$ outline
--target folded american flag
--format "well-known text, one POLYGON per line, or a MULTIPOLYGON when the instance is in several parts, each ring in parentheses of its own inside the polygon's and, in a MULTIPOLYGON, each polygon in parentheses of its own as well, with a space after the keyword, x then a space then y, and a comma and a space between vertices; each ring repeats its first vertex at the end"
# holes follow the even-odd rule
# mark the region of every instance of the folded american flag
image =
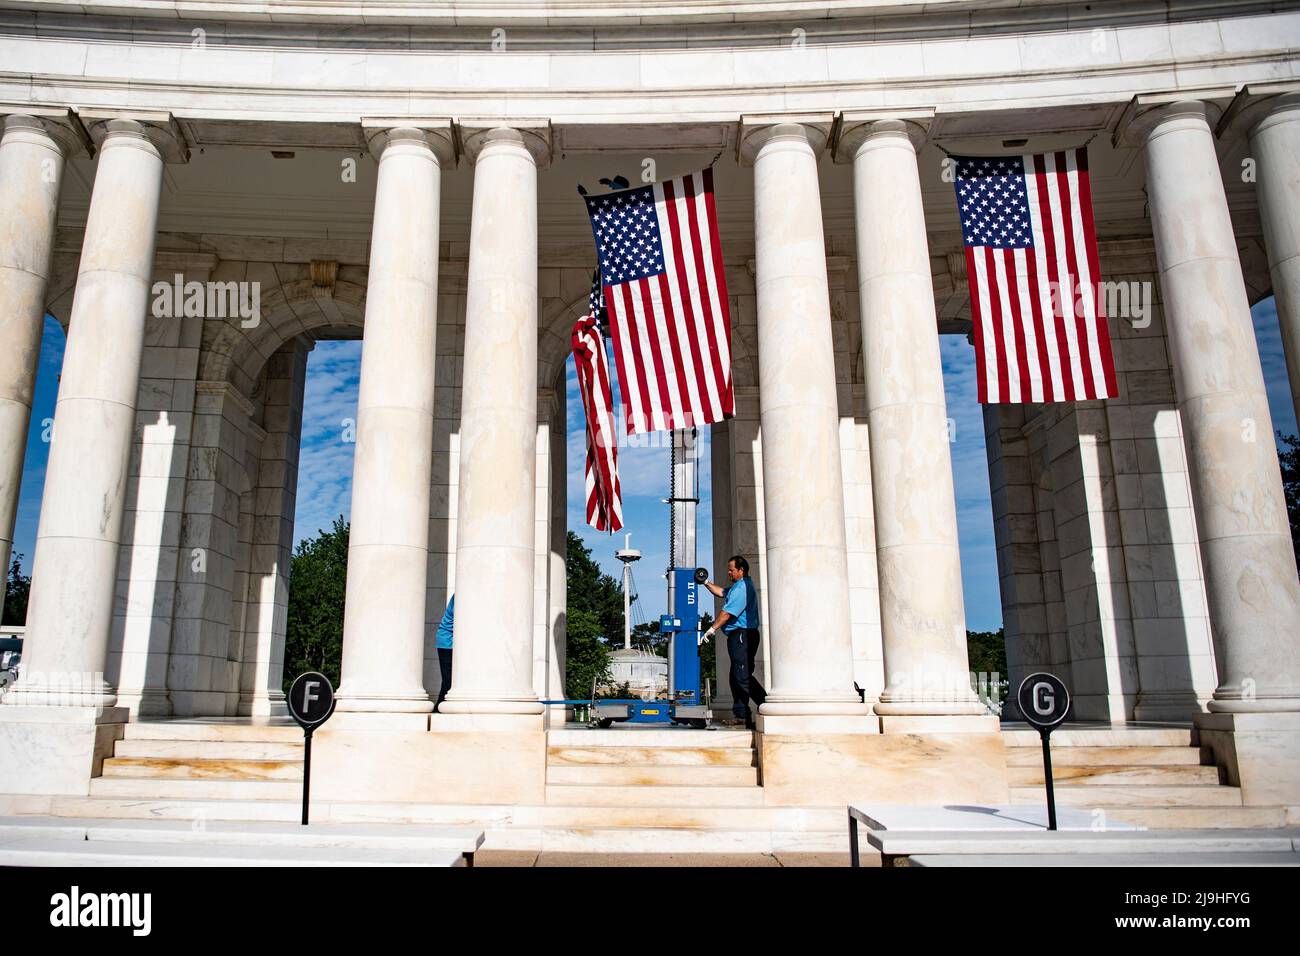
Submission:
POLYGON ((599 319, 600 313, 599 286, 592 290, 589 314, 576 322, 570 335, 580 393, 586 419, 586 460, 585 464, 586 520, 595 529, 612 533, 622 528, 621 489, 617 471, 617 448, 613 417, 611 385, 599 319))
POLYGON ((1085 148, 1052 153, 997 157, 953 157, 956 164, 956 192, 966 258, 978 378, 978 400, 982 403, 1050 402, 1110 398, 1118 394, 1107 323, 1100 291, 1101 283, 1085 148))
POLYGON ((711 168, 660 183, 585 197, 597 247, 605 304, 608 310, 628 434, 705 425, 732 417, 734 404, 730 363, 729 306, 717 226, 711 168))

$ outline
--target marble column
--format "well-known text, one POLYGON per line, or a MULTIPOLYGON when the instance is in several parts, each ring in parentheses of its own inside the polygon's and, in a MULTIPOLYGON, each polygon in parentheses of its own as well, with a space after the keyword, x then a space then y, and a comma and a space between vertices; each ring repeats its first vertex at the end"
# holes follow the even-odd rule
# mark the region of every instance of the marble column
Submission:
POLYGON ((27 115, 6 116, 0 146, 0 342, 5 343, 0 352, 0 567, 7 577, 35 383, 38 368, 56 216, 65 159, 76 145, 69 131, 50 121, 27 115))
POLYGON ((400 127, 377 131, 371 137, 372 149, 379 157, 358 402, 339 711, 430 713, 434 705, 423 685, 433 420, 441 168, 455 159, 448 131, 400 127))
POLYGON ((1264 106, 1265 114, 1250 131, 1250 155, 1257 161, 1259 208, 1293 402, 1300 420, 1300 93, 1288 93, 1270 99, 1264 106))
POLYGON ((467 287, 456 557, 456 635, 452 688, 440 712, 454 714, 539 715, 543 709, 534 688, 532 666, 535 552, 538 292, 537 237, 537 167, 547 148, 532 131, 500 127, 469 132, 464 139, 475 164, 467 287))
MULTIPOLYGON (((754 167, 757 316, 769 616, 762 629, 776 680, 759 712, 765 718, 867 715, 852 685, 852 655, 836 381, 816 151, 826 140, 819 127, 781 123, 750 130, 742 149, 754 167)), ((766 721, 763 729, 773 732, 777 725, 766 721)))
POLYGON ((104 679, 136 408, 146 315, 148 311, 164 159, 157 142, 169 133, 128 119, 112 119, 97 128, 102 137, 63 362, 37 540, 28 615, 29 645, 21 680, 5 699, 5 703, 113 707, 116 693, 104 679))
POLYGON ((987 712, 970 687, 960 558, 943 379, 916 148, 924 133, 919 126, 896 120, 858 122, 840 139, 839 154, 853 162, 859 288, 884 664, 886 685, 874 710, 883 717, 979 716, 987 712))
POLYGON ((1198 524, 1212 632, 1220 683, 1208 708, 1214 713, 1300 712, 1300 590, 1263 377, 1216 151, 1204 102, 1184 101, 1158 107, 1141 118, 1151 216, 1179 408, 1186 441, 1194 507, 1198 524))

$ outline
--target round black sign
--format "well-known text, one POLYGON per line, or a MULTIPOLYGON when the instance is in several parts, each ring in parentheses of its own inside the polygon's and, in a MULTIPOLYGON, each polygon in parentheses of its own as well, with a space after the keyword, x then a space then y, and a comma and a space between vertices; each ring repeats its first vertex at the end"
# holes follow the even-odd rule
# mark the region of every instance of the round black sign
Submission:
POLYGON ((334 701, 334 689, 326 676, 317 672, 308 672, 299 676, 292 685, 288 695, 287 705, 293 718, 305 728, 313 728, 325 722, 332 713, 334 701))
POLYGON ((1068 691, 1062 681, 1054 675, 1047 673, 1034 673, 1025 678, 1019 688, 1017 698, 1020 709, 1026 721, 1036 727, 1045 728, 1055 727, 1064 721, 1070 704, 1068 691))

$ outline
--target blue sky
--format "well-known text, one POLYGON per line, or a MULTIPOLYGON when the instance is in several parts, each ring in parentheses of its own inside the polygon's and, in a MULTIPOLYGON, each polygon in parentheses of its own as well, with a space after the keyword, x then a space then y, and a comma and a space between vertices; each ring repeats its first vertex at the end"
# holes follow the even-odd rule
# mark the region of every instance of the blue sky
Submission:
MULTIPOLYGON (((949 416, 955 421, 952 452, 968 628, 978 630, 996 630, 1001 620, 982 416, 975 398, 974 355, 963 335, 942 335, 941 352, 949 416)), ((336 514, 349 515, 353 444, 345 440, 347 420, 354 419, 360 363, 360 341, 319 342, 309 359, 295 529, 297 541, 330 526, 336 514)), ((661 502, 668 492, 669 451, 668 447, 625 447, 619 452, 626 530, 633 532, 632 544, 645 555, 634 571, 647 619, 655 619, 663 610, 667 590, 661 577, 668 560, 668 507, 661 502)), ((15 534, 15 551, 24 554, 23 567, 30 573, 48 450, 48 431, 42 423, 52 417, 65 339, 59 324, 47 316, 15 534)), ((568 417, 568 526, 582 537, 607 573, 617 576, 622 572, 612 553, 623 545, 622 534, 611 538, 584 525, 583 421, 571 359, 567 371, 568 417)), ((1275 429, 1294 435, 1297 431, 1273 300, 1269 297, 1252 310, 1275 429)), ((712 568, 710 458, 707 434, 702 436, 697 561, 712 568)))

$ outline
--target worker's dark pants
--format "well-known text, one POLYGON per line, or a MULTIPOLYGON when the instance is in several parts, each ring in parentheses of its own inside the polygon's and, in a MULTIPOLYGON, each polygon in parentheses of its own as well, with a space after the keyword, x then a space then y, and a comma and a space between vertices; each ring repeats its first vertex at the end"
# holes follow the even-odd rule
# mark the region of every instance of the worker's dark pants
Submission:
POLYGON ((733 699, 733 714, 737 719, 752 720, 749 704, 751 697, 756 708, 764 702, 767 696, 764 689, 752 675, 759 639, 759 629, 738 629, 727 633, 728 651, 731 663, 729 681, 733 699))
POLYGON ((441 678, 441 686, 435 706, 436 712, 446 697, 451 685, 452 673, 452 660, 453 648, 437 648, 438 659, 441 678))

